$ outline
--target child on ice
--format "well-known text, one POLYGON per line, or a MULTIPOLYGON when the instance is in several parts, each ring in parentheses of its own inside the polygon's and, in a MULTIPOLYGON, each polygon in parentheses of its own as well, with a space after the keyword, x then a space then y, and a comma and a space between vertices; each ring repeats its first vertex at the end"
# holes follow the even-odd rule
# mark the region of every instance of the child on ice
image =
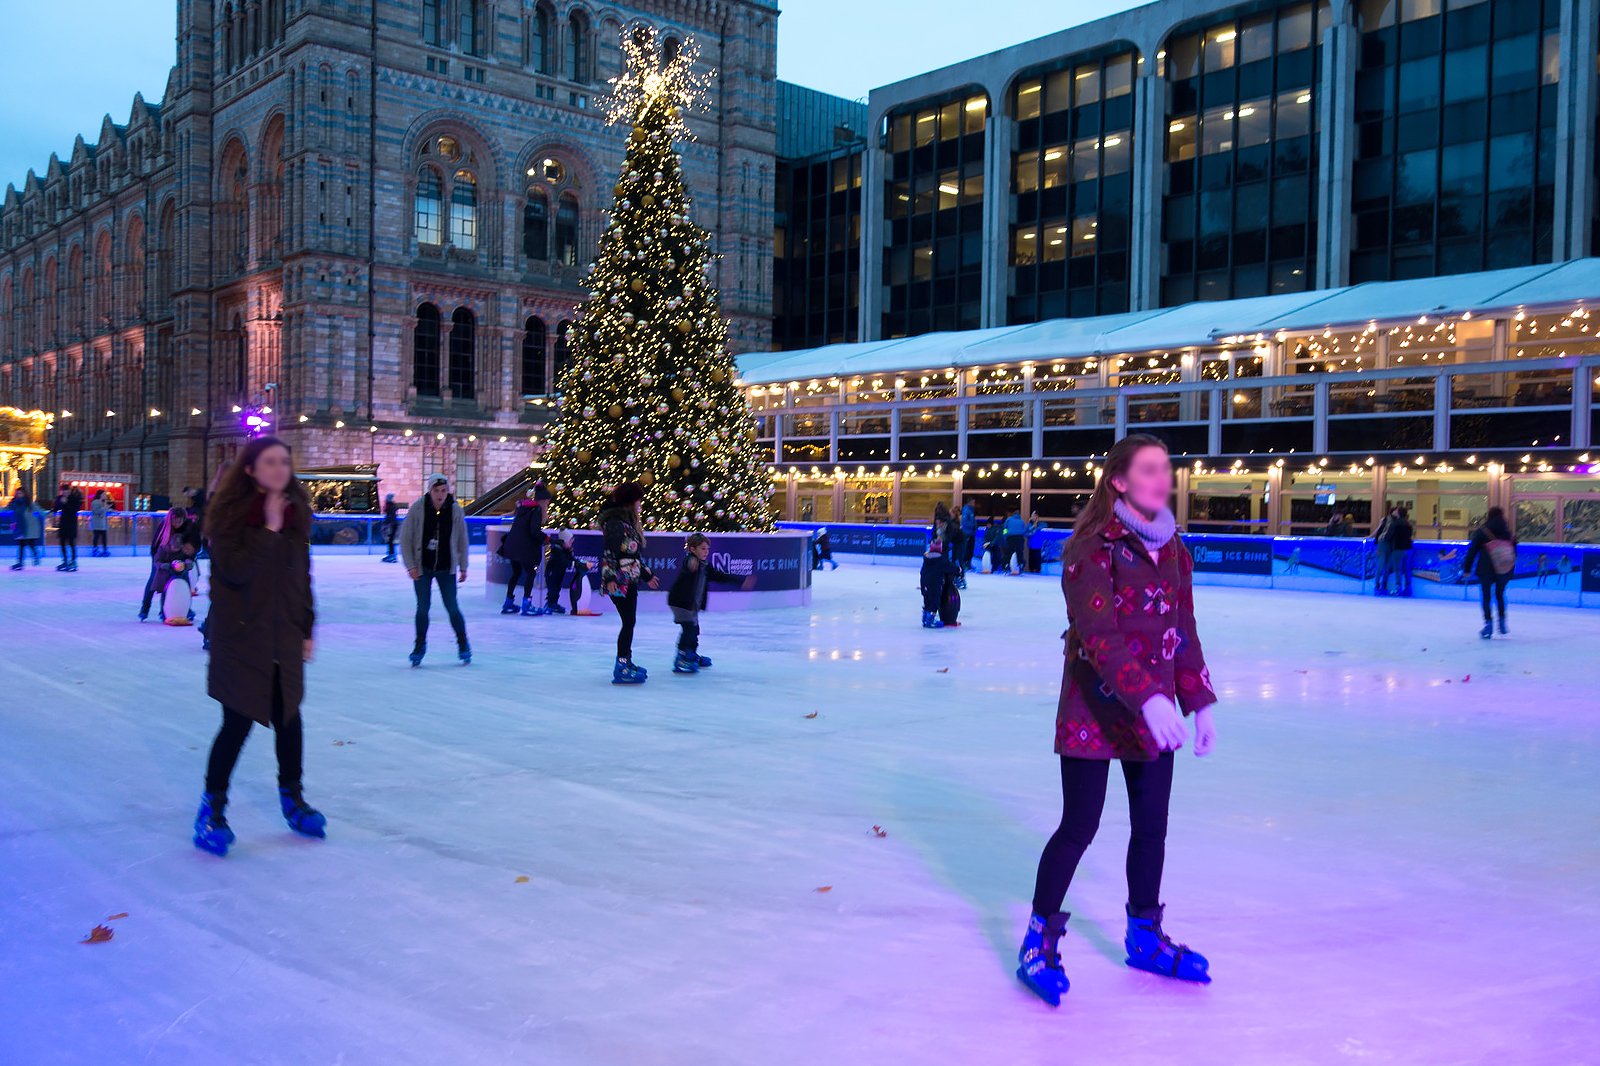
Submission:
POLYGON ((754 574, 743 580, 722 570, 709 562, 710 544, 705 534, 693 533, 687 539, 685 545, 686 553, 667 597, 674 619, 682 628, 673 669, 675 673, 693 674, 712 665, 712 660, 698 654, 699 623, 697 614, 706 608, 708 582, 715 582, 727 585, 741 585, 747 591, 755 586, 754 574))
POLYGON ((922 628, 944 628, 947 623, 941 616, 959 570, 954 561, 946 552, 946 545, 943 537, 935 537, 925 552, 921 569, 920 584, 922 595, 922 628))

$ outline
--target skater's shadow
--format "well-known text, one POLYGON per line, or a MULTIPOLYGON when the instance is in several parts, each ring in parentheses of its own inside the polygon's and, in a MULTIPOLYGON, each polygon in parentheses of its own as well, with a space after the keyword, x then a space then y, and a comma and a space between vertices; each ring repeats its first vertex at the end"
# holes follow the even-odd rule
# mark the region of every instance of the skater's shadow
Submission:
MULTIPOLYGON (((978 914, 982 929, 1002 967, 1009 973, 1015 968, 1016 953, 1024 930, 1039 855, 1047 837, 1017 820, 1014 814, 984 794, 965 788, 932 769, 925 775, 902 773, 888 779, 888 798, 903 810, 919 812, 920 818, 902 823, 901 839, 915 848, 934 877, 964 898, 978 914)), ((1112 936, 1096 922, 1073 918, 1070 936, 1109 960, 1120 964, 1125 956, 1119 927, 1112 936)), ((1090 874, 1086 867, 1079 867, 1079 880, 1090 874)))

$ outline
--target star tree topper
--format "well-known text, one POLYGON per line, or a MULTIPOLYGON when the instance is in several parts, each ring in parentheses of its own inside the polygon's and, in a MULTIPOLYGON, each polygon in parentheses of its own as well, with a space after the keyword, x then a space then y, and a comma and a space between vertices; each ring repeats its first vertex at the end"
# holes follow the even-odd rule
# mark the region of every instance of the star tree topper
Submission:
POLYGON ((606 103, 608 124, 631 123, 654 104, 665 101, 671 109, 666 131, 675 139, 695 140, 684 121, 683 116, 687 111, 704 112, 708 110, 707 91, 709 81, 717 72, 698 70, 699 44, 692 38, 684 39, 674 57, 663 62, 659 39, 653 28, 642 26, 622 38, 621 47, 624 61, 622 73, 609 80, 614 90, 606 103))

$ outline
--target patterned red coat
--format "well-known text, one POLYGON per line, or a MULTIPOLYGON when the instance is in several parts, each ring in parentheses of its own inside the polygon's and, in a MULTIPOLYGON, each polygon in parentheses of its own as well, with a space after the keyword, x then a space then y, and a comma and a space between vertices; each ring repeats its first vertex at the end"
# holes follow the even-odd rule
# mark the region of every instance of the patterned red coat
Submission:
POLYGON ((1143 718, 1141 707, 1151 695, 1167 694, 1188 714, 1216 702, 1195 625, 1192 590, 1192 558, 1177 536, 1152 557, 1139 538, 1114 517, 1088 550, 1064 567, 1062 584, 1069 614, 1063 679, 1056 726, 1056 753, 1068 757, 1149 761, 1158 758, 1160 751, 1143 718))

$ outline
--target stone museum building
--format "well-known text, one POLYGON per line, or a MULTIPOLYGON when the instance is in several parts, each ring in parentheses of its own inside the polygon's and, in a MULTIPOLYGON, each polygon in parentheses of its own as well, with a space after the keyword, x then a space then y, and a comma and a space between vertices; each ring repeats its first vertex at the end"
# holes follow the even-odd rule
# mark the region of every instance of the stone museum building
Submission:
POLYGON ((668 52, 692 35, 716 77, 683 156, 697 221, 711 231, 734 345, 765 348, 771 342, 776 7, 753 0, 647 0, 626 4, 538 0, 179 0, 176 63, 161 102, 135 98, 131 111, 7 188, 0 210, 0 404, 54 413, 51 447, 56 470, 116 474, 140 492, 166 495, 207 481, 240 445, 252 416, 292 442, 301 468, 379 476, 381 490, 414 499, 425 471, 447 471, 467 499, 526 467, 546 417, 584 273, 604 222, 627 131, 606 125, 602 102, 620 65, 620 35, 641 24, 655 28, 668 52))

